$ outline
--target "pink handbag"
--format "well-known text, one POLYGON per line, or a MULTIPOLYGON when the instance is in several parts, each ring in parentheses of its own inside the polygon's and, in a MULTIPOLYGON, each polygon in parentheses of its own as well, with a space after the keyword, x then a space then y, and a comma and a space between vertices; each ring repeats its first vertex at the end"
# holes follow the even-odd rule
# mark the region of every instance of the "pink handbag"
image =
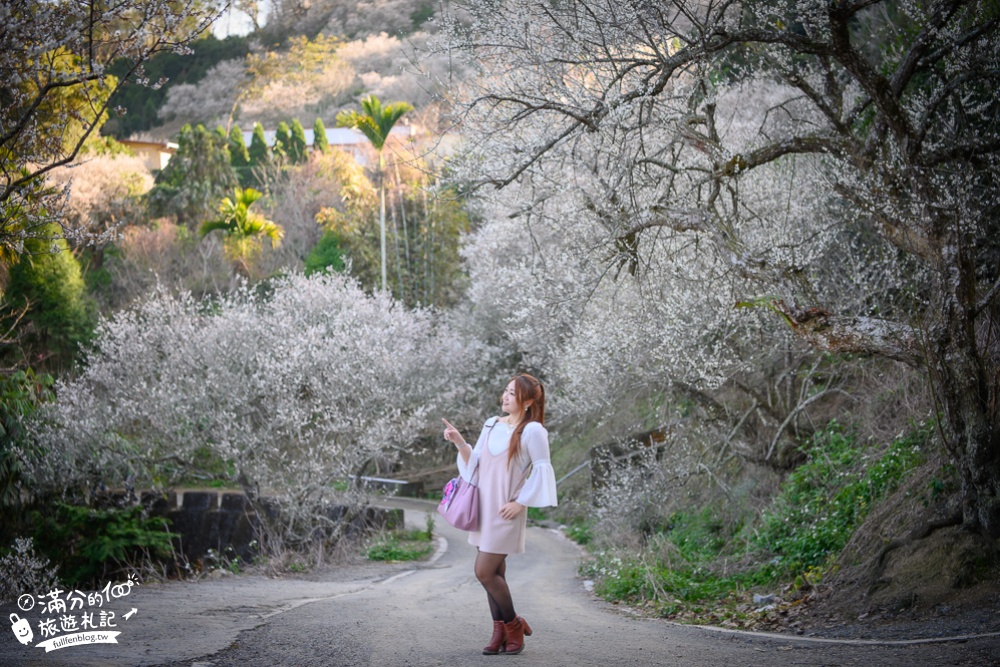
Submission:
MULTIPOLYGON (((438 513, 442 515, 450 525, 464 531, 477 531, 479 514, 479 493, 478 486, 465 481, 462 477, 458 476, 449 481, 443 488, 443 497, 437 508, 438 513)), ((488 443, 490 433, 498 421, 494 420, 489 426, 486 435, 486 442, 488 443)), ((476 479, 477 470, 471 476, 476 479)))
POLYGON ((439 504, 437 510, 449 524, 461 530, 468 531, 478 531, 479 505, 478 487, 467 482, 460 476, 448 481, 443 490, 443 499, 439 504))

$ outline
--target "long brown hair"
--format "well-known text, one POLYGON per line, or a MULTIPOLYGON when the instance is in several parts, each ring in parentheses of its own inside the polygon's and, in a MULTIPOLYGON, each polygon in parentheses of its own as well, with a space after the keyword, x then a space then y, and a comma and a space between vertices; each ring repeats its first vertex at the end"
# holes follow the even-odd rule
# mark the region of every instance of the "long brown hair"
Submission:
POLYGON ((534 421, 544 425, 545 409, 545 394, 544 387, 540 381, 531 375, 522 373, 517 375, 513 378, 515 393, 515 399, 519 407, 530 401, 526 410, 521 413, 519 421, 510 439, 508 453, 508 465, 519 455, 521 448, 521 436, 527 424, 534 421))

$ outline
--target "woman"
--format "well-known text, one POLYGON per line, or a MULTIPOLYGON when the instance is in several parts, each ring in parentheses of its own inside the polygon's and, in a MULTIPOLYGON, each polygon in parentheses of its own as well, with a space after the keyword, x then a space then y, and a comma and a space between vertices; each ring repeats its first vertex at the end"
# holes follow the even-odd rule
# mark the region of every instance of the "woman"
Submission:
POLYGON ((544 424, 545 397, 543 384, 528 374, 519 374, 510 381, 502 397, 502 409, 506 416, 487 419, 474 449, 468 445, 457 429, 445 420, 444 437, 458 448, 457 461, 460 475, 471 483, 477 476, 479 491, 479 530, 470 533, 469 543, 478 548, 474 573, 486 591, 493 620, 493 635, 482 653, 488 655, 521 653, 525 637, 532 632, 525 620, 516 614, 505 576, 507 555, 524 553, 527 507, 557 506, 555 475, 550 462, 548 436, 544 424))

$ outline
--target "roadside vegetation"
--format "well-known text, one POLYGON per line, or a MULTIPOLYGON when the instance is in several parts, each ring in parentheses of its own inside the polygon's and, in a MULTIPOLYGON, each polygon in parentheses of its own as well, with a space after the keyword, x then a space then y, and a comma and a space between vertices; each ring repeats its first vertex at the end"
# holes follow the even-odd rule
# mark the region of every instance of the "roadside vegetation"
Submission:
MULTIPOLYGON (((702 508, 693 507, 661 516, 644 526, 641 547, 617 548, 605 538, 615 520, 610 511, 597 522, 577 523, 567 533, 587 546, 590 556, 581 567, 581 575, 593 580, 595 592, 605 599, 641 607, 651 614, 696 623, 719 623, 736 627, 755 627, 788 606, 799 604, 833 572, 846 545, 874 507, 897 490, 913 470, 925 462, 927 449, 932 446, 934 423, 917 424, 883 447, 857 442, 856 436, 834 421, 803 444, 804 462, 787 476, 770 502, 761 512, 735 507, 729 497, 702 508)), ((925 489, 928 503, 934 489, 925 489)))

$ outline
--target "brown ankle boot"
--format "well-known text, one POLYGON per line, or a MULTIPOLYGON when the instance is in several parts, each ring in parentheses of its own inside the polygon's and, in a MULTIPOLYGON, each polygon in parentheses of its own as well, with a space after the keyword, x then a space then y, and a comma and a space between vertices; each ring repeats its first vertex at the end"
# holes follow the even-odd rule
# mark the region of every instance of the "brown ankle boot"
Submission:
POLYGON ((496 620, 493 623, 493 633, 488 645, 483 648, 483 655, 496 655, 503 649, 506 638, 504 621, 496 620))
POLYGON ((508 623, 504 623, 504 630, 506 635, 506 639, 504 647, 504 653, 513 655, 521 652, 524 647, 524 635, 530 636, 532 632, 531 629, 522 617, 516 616, 514 620, 508 623))

